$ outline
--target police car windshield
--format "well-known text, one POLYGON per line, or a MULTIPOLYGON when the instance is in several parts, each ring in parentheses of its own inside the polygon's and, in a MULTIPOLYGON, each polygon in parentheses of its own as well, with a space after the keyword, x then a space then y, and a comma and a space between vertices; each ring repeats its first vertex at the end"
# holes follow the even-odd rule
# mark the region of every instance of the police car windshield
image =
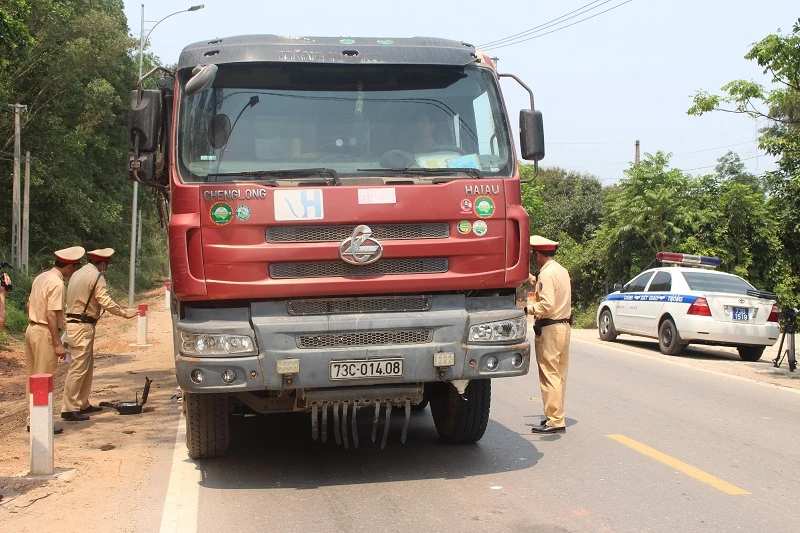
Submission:
POLYGON ((220 66, 212 87, 192 95, 181 94, 178 115, 178 160, 182 181, 201 182, 250 173, 313 168, 331 169, 343 179, 364 179, 364 169, 383 170, 383 176, 393 169, 435 169, 462 178, 470 172, 488 177, 510 177, 515 161, 496 78, 491 70, 475 66, 351 65, 242 63, 220 66))
POLYGON ((752 290, 755 288, 743 279, 733 275, 723 275, 718 272, 699 271, 683 271, 682 273, 688 285, 691 290, 707 292, 715 292, 746 295, 748 290, 752 290))

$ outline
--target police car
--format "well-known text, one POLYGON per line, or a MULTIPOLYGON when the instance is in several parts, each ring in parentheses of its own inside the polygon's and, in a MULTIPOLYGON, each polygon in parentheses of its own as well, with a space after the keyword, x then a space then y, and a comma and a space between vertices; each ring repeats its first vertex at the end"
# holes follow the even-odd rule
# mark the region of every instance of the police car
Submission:
POLYGON ((614 292, 606 296, 598 307, 597 322, 600 338, 605 341, 614 341, 619 334, 626 334, 657 338, 662 354, 676 355, 688 344, 704 344, 736 347, 742 360, 758 361, 766 347, 774 345, 779 335, 779 312, 774 293, 759 291, 739 276, 713 270, 721 262, 717 258, 659 251, 657 258, 664 266, 646 270, 623 286, 616 284, 614 292))

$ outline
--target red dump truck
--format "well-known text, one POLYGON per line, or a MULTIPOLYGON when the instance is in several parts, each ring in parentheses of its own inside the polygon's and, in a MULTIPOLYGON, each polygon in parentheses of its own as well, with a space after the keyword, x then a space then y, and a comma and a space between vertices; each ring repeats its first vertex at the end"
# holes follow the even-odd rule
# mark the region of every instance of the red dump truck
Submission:
POLYGON ((530 93, 531 108, 520 111, 520 151, 523 159, 538 161, 544 156, 541 114, 533 108, 533 92, 513 75, 497 73, 492 59, 467 43, 431 38, 331 38, 249 35, 201 42, 185 47, 174 69, 159 67, 142 78, 159 74, 156 90, 139 88, 131 93, 129 171, 131 179, 156 188, 167 224, 170 255, 175 364, 187 425, 186 443, 192 459, 222 456, 229 444, 229 419, 235 414, 307 413, 313 438, 358 445, 358 424, 372 424, 372 440, 386 444, 392 410, 405 418, 401 438, 404 442, 411 410, 429 405, 437 431, 445 442, 470 443, 483 437, 489 417, 492 379, 527 374, 531 352, 523 310, 516 305, 515 290, 526 281, 529 269, 529 218, 521 203, 519 164, 498 80, 508 75, 530 93))

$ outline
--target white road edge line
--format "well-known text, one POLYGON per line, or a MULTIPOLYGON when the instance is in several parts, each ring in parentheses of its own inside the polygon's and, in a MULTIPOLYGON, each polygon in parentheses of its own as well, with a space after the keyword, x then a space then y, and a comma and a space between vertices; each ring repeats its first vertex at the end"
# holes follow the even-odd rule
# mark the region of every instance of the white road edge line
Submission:
MULTIPOLYGON (((760 385, 765 387, 778 389, 796 394, 800 394, 800 390, 788 387, 782 385, 769 383, 750 378, 729 374, 722 372, 698 367, 676 361, 668 360, 657 356, 639 352, 631 352, 615 346, 609 346, 603 345, 604 348, 629 355, 633 355, 647 358, 667 364, 673 365, 728 378, 760 385)), ((575 341, 587 344, 597 345, 589 340, 572 338, 570 342, 575 341)))
POLYGON ((197 531, 199 487, 202 477, 202 470, 189 458, 185 443, 186 426, 184 416, 180 414, 168 487, 165 499, 160 529, 160 533, 193 533, 197 531))

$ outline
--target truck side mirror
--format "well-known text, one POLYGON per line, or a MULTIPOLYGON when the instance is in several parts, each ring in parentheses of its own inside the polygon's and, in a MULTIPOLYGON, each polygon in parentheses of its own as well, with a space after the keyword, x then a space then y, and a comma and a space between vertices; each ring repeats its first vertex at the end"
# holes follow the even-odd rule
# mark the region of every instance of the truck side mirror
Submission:
POLYGON ((520 111, 519 125, 520 127, 520 133, 521 155, 524 160, 541 161, 545 155, 545 150, 542 113, 537 110, 531 110, 525 109, 520 111))
POLYGON ((131 179, 145 183, 153 183, 156 179, 156 158, 155 153, 151 152, 139 153, 129 152, 128 157, 128 163, 127 170, 131 179))
POLYGON ((128 125, 129 129, 129 144, 131 149, 137 149, 136 141, 138 138, 138 152, 155 152, 158 147, 158 136, 161 125, 161 93, 157 90, 134 90, 131 94, 131 100, 128 125))

